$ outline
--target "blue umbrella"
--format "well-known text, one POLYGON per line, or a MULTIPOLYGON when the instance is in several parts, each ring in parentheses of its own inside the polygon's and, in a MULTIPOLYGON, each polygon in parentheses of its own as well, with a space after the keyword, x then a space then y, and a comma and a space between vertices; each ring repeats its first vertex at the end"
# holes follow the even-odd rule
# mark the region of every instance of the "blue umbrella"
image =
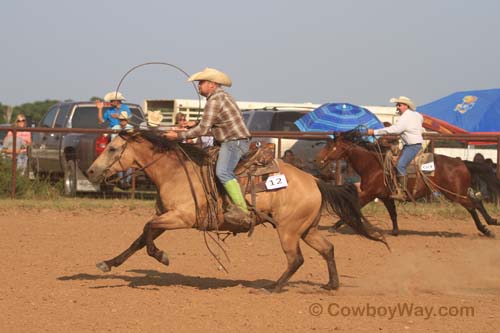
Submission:
POLYGON ((355 128, 361 125, 371 128, 376 129, 384 127, 381 121, 371 112, 365 108, 347 103, 327 103, 308 113, 302 117, 295 121, 295 125, 303 132, 344 132, 355 128))

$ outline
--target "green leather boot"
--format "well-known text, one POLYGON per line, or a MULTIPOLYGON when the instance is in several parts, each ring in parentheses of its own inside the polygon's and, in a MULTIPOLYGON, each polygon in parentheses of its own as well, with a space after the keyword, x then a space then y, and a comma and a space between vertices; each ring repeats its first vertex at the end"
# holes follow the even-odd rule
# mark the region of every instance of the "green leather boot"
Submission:
POLYGON ((248 209, 239 184, 237 180, 236 179, 232 179, 224 184, 224 187, 229 196, 234 204, 240 208, 243 212, 248 213, 248 209))

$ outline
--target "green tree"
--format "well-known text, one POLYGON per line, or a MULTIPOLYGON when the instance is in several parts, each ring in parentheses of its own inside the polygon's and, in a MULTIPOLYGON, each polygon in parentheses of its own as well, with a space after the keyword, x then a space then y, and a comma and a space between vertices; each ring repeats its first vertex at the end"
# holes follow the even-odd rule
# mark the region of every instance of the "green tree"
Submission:
POLYGON ((47 111, 50 107, 59 102, 58 100, 48 100, 43 101, 37 101, 30 103, 25 103, 21 105, 14 107, 13 117, 20 113, 24 114, 30 119, 35 122, 38 122, 47 111))

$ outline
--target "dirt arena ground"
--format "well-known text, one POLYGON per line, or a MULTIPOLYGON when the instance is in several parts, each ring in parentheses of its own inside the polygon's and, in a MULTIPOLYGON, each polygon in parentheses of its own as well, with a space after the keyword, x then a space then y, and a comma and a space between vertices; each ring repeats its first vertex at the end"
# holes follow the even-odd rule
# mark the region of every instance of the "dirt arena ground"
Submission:
MULTIPOLYGON (((226 243, 231 262, 227 264, 229 275, 220 269, 206 249, 202 233, 192 230, 173 231, 159 237, 157 245, 168 252, 171 262, 169 268, 148 257, 143 249, 121 266, 103 274, 95 266, 96 262, 110 258, 125 249, 139 234, 152 211, 144 208, 134 209, 116 207, 111 209, 81 209, 74 211, 62 211, 54 209, 3 209, 0 213, 0 240, 1 258, 0 332, 81 331, 275 331, 446 331, 498 332, 500 324, 500 227, 491 227, 499 238, 489 239, 479 235, 471 221, 434 216, 416 217, 402 214, 400 222, 402 232, 399 237, 388 236, 391 252, 381 245, 352 234, 347 230, 334 234, 327 233, 326 227, 333 219, 325 217, 322 221, 323 231, 334 244, 341 285, 338 291, 329 292, 319 288, 328 278, 323 258, 302 242, 305 263, 282 294, 269 294, 264 288, 283 273, 286 262, 273 228, 258 227, 251 239, 244 235, 227 239, 226 243)), ((388 216, 382 214, 374 217, 389 229, 388 216)))

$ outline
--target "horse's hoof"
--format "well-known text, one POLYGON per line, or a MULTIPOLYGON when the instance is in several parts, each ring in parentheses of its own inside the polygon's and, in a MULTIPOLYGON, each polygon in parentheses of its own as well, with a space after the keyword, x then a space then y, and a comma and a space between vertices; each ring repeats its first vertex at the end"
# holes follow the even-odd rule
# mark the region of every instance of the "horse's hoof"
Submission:
POLYGON ((111 271, 111 267, 104 262, 100 262, 96 264, 96 267, 103 272, 109 272, 111 271))
POLYGON ((283 290, 282 286, 277 286, 271 289, 269 290, 273 293, 281 293, 283 290))
POLYGON ((326 284, 321 286, 322 289, 329 290, 329 291, 334 290, 338 290, 340 285, 336 284, 330 282, 326 284))
POLYGON ((277 283, 273 283, 266 287, 265 288, 265 289, 272 293, 278 293, 282 291, 282 286, 281 286, 277 283))
POLYGON ((488 230, 484 233, 485 235, 486 236, 490 238, 494 238, 496 237, 495 233, 489 230, 488 230))
POLYGON ((164 252, 162 251, 159 261, 163 264, 167 266, 169 265, 169 260, 168 255, 164 252))
POLYGON ((499 225, 499 221, 498 223, 497 219, 493 219, 487 224, 492 225, 499 225))

